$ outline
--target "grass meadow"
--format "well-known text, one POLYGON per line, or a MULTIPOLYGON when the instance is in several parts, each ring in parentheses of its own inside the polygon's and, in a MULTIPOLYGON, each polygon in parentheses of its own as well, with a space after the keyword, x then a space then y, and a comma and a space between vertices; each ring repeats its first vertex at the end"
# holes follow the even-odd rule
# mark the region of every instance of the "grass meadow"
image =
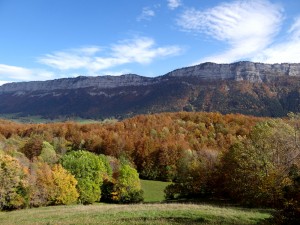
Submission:
POLYGON ((166 187, 166 186, 170 184, 170 182, 166 182, 147 180, 141 180, 142 190, 143 188, 144 194, 144 202, 147 203, 160 202, 164 201, 164 190, 166 187))
POLYGON ((126 225, 151 224, 166 225, 187 224, 191 225, 195 224, 212 225, 222 224, 223 225, 245 225, 256 224, 261 220, 271 216, 267 211, 263 211, 256 209, 246 209, 234 207, 209 205, 210 204, 198 204, 162 203, 164 200, 164 188, 171 183, 157 181, 141 180, 142 187, 144 191, 144 196, 145 204, 127 205, 105 204, 83 205, 60 206, 44 207, 20 210, 8 212, 0 212, 0 224, 7 225, 66 225, 95 224, 111 224, 126 225))
POLYGON ((196 224, 210 225, 223 224, 228 224, 246 225, 255 224, 271 215, 267 212, 254 209, 245 209, 241 208, 216 206, 205 204, 190 204, 168 203, 161 203, 164 199, 164 188, 170 183, 157 181, 142 180, 142 187, 144 191, 145 204, 127 205, 104 204, 84 205, 60 206, 45 207, 21 210, 9 212, 0 212, 0 224, 11 225, 62 225, 97 224, 126 224, 130 225, 141 224, 170 224, 174 225, 179 224, 187 224, 191 225, 196 224))
POLYGON ((231 224, 242 225, 255 224, 261 220, 269 217, 271 215, 267 212, 251 209, 246 209, 227 207, 220 207, 208 205, 184 204, 179 204, 175 203, 169 204, 158 204, 153 204, 121 205, 109 204, 79 205, 45 207, 30 209, 20 210, 9 212, 0 212, 0 224, 11 225, 57 225, 102 224, 131 224, 159 224, 163 225, 170 224, 187 224, 191 225, 196 224, 211 225, 222 224, 227 225, 231 224))

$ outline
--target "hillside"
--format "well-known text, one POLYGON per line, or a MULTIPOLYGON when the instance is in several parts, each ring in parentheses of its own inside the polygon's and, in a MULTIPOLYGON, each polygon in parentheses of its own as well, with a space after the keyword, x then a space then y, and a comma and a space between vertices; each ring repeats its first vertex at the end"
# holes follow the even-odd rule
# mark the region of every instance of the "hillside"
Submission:
POLYGON ((5 185, 2 189, 10 198, 0 197, 0 211, 42 206, 80 203, 87 204, 96 202, 121 203, 143 202, 143 189, 145 202, 161 201, 163 197, 170 202, 183 200, 234 203, 242 206, 278 208, 278 214, 274 215, 274 220, 287 218, 287 224, 299 224, 299 185, 300 172, 299 131, 300 115, 291 113, 284 119, 273 119, 233 114, 180 112, 138 116, 118 122, 81 124, 72 122, 41 124, 24 124, 1 120, 0 129, 0 182, 5 185), (165 182, 158 184, 158 180, 171 182, 166 186, 165 182))
MULTIPOLYGON (((186 150, 205 152, 208 155, 218 155, 221 151, 228 150, 231 145, 237 141, 238 137, 244 137, 248 136, 251 130, 256 123, 262 120, 261 118, 232 114, 228 115, 222 115, 218 113, 184 113, 167 113, 151 115, 145 115, 138 116, 115 123, 109 124, 86 124, 82 125, 70 122, 66 123, 34 124, 22 124, 7 122, 4 121, 0 123, 0 145, 2 136, 8 140, 11 138, 30 140, 35 143, 39 142, 34 137, 45 140, 58 146, 59 150, 64 153, 69 148, 76 150, 83 149, 99 154, 103 154, 113 156, 117 158, 124 156, 134 163, 140 174, 141 178, 160 180, 172 180, 175 174, 176 165, 186 150), (166 165, 171 166, 171 168, 166 168, 166 165)), ((20 144, 3 141, 3 150, 11 151, 11 149, 19 150, 23 142, 19 143, 20 144)), ((30 151, 35 148, 30 147, 30 151)))
POLYGON ((222 113, 241 113, 250 115, 278 117, 284 116, 289 112, 300 112, 300 64, 267 64, 247 62, 238 62, 231 64, 224 64, 206 63, 190 67, 175 70, 162 76, 152 78, 131 74, 116 76, 87 77, 67 78, 48 81, 12 83, 1 85, 0 90, 0 114, 16 114, 20 116, 37 115, 48 118, 69 117, 98 118, 115 117, 119 118, 130 117, 134 115, 163 112, 190 111, 218 111, 222 113))

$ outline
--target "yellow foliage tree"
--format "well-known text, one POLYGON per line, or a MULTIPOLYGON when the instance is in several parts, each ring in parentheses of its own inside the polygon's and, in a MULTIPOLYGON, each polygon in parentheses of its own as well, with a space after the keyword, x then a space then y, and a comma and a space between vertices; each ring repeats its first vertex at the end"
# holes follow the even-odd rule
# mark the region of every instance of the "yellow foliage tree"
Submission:
POLYGON ((76 188, 77 182, 73 175, 72 175, 59 164, 54 165, 52 168, 46 163, 42 162, 36 162, 32 165, 31 172, 31 192, 30 201, 32 206, 58 205, 66 205, 76 203, 79 196, 76 188))
POLYGON ((73 175, 62 167, 60 164, 57 164, 53 166, 52 170, 55 187, 56 191, 56 195, 54 201, 55 205, 62 205, 60 204, 67 205, 72 204, 77 202, 79 195, 76 188, 77 182, 77 181, 73 175))
POLYGON ((22 208, 27 206, 28 194, 28 188, 27 175, 24 168, 23 169, 18 160, 8 155, 6 155, 0 152, 0 210, 5 209, 3 210, 8 210, 22 208))

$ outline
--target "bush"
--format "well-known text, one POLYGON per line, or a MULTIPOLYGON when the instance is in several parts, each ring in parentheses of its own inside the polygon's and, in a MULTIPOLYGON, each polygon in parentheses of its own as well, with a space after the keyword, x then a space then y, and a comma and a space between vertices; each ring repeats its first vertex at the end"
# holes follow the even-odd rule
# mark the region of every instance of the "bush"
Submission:
POLYGON ((175 183, 177 184, 171 184, 166 187, 164 191, 165 195, 165 199, 168 200, 173 200, 181 196, 181 190, 185 187, 183 187, 179 184, 175 183))

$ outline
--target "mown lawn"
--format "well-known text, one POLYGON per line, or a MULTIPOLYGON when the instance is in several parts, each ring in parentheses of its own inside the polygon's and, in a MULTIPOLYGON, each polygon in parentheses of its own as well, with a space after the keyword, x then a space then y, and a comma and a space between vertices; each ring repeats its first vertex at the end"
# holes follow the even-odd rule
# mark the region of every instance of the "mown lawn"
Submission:
POLYGON ((104 224, 157 224, 161 225, 170 224, 187 224, 191 225, 196 224, 211 225, 222 224, 227 225, 231 224, 242 225, 255 224, 260 220, 270 216, 267 212, 251 209, 232 208, 219 207, 208 205, 180 204, 146 204, 130 205, 96 204, 86 206, 82 205, 46 207, 6 212, 0 212, 0 224, 11 225, 34 225, 38 224, 51 225, 104 224))
POLYGON ((167 188, 165 187, 171 183, 169 182, 154 181, 148 180, 141 180, 142 190, 143 188, 144 194, 144 202, 148 203, 153 202, 160 202, 164 201, 164 189, 167 188))

